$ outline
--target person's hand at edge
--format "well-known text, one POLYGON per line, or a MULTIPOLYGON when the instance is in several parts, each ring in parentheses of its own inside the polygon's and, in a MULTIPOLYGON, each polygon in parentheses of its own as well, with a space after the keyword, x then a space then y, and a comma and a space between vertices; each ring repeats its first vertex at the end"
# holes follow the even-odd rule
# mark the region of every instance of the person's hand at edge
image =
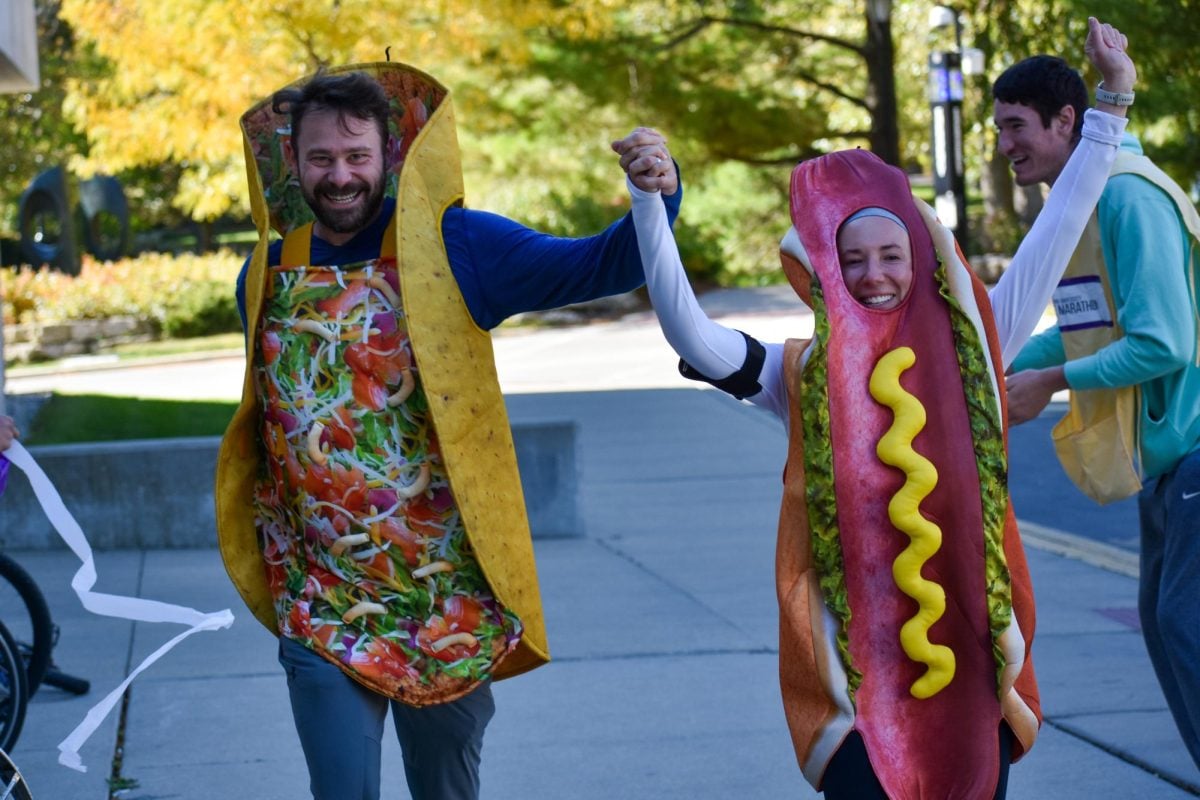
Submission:
POLYGON ((0 452, 7 450, 10 446, 13 440, 20 437, 20 433, 11 417, 0 415, 0 452))

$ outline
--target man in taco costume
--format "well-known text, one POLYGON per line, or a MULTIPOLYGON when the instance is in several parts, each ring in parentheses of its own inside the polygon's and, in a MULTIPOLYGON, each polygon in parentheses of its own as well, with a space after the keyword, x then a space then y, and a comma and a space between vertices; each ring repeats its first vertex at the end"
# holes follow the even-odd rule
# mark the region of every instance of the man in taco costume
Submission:
MULTIPOLYGON (((1146 646, 1169 708, 1193 760, 1200 766, 1200 523, 1200 216, 1188 195, 1144 154, 1137 139, 1126 135, 1098 205, 1054 297, 1058 325, 1031 340, 1016 359, 1009 382, 1014 424, 1038 416, 1057 390, 1071 389, 1068 411, 1053 431, 1055 448, 1066 473, 1085 494, 1102 504, 1137 494, 1140 522, 1139 614, 1146 646)), ((1011 159, 1018 184, 1053 183, 1077 142, 1076 120, 1088 94, 1081 76, 1060 58, 1036 55, 1007 69, 992 87, 1001 152, 1011 159)), ((1096 88, 1096 96, 1132 104, 1135 95, 1105 83, 1096 88)))
MULTIPOLYGON (((384 63, 330 70, 296 83, 250 109, 242 119, 252 211, 260 239, 239 277, 238 293, 247 335, 247 367, 242 401, 224 437, 218 462, 216 501, 220 548, 228 573, 251 611, 278 639, 314 798, 378 798, 380 739, 389 705, 401 745, 410 792, 416 800, 478 797, 482 734, 494 710, 490 683, 543 665, 549 658, 532 546, 512 443, 487 331, 515 312, 548 308, 630 290, 644 281, 632 223, 628 216, 589 239, 563 239, 541 234, 501 217, 465 208, 451 94, 428 75, 401 64, 384 63)), ((676 181, 674 166, 660 138, 639 137, 639 152, 651 156, 662 180, 676 181)))
MULTIPOLYGON (((988 800, 1005 796, 1009 764, 1033 747, 1042 718, 1030 651, 1036 621, 1028 569, 1008 494, 1004 378, 1006 361, 1031 334, 1086 224, 1124 131, 1123 109, 1105 104, 1088 113, 1080 145, 1001 282, 989 293, 971 271, 949 232, 912 193, 905 174, 865 150, 842 151, 803 162, 793 172, 790 187, 792 225, 780 248, 787 280, 815 313, 813 338, 766 344, 706 319, 686 281, 660 199, 631 177, 630 188, 651 301, 685 373, 771 411, 782 420, 789 442, 777 543, 776 583, 780 612, 780 680, 785 713, 801 771, 830 800, 988 800)), ((1088 52, 1108 79, 1134 79, 1120 32, 1091 20, 1088 52)))

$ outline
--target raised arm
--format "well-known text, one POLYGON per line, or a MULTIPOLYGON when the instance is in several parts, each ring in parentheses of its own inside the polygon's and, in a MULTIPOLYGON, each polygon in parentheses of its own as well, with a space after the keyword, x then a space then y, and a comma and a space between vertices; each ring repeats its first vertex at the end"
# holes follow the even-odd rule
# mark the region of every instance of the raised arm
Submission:
MULTIPOLYGON (((1081 139, 1064 168, 1054 183, 1043 209, 1015 254, 1012 262, 990 294, 1000 340, 1005 369, 1011 364, 1035 328, 1054 291, 1102 192, 1125 127, 1125 107, 1098 102, 1095 109, 1087 111, 1081 139)), ((1103 77, 1104 86, 1115 93, 1132 91, 1136 79, 1136 69, 1125 51, 1126 39, 1117 29, 1089 17, 1089 31, 1084 51, 1103 77)))
POLYGON ((773 344, 763 345, 750 337, 711 320, 701 309, 684 270, 672 232, 666 223, 665 211, 660 193, 639 190, 631 176, 628 182, 633 207, 632 213, 651 301, 666 339, 682 360, 704 379, 730 393, 772 411, 786 422, 787 416, 786 398, 781 386, 782 362, 782 346, 773 344))
POLYGON ((632 200, 632 213, 650 298, 666 339, 671 346, 686 362, 709 378, 722 379, 739 370, 745 361, 747 350, 746 342, 741 334, 709 319, 700 307, 684 270, 671 230, 666 224, 665 208, 658 192, 642 192, 630 178, 628 185, 632 200))

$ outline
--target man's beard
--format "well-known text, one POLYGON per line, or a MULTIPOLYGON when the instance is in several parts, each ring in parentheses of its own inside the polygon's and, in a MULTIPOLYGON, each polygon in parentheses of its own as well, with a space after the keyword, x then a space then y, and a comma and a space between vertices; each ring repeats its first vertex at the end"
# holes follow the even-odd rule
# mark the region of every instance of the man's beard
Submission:
POLYGON ((303 197, 319 222, 330 231, 341 234, 350 234, 357 233, 373 220, 382 205, 386 183, 382 174, 377 182, 372 183, 360 182, 337 188, 325 182, 317 185, 312 191, 301 185, 303 197), (342 195, 360 192, 366 192, 359 202, 347 208, 332 207, 325 195, 342 195))

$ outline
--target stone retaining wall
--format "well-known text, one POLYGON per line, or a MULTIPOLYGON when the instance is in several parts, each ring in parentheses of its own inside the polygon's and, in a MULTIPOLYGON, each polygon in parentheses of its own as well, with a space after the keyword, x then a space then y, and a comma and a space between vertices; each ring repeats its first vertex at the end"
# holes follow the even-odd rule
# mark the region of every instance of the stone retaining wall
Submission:
POLYGON ((25 363, 93 353, 121 344, 155 340, 158 336, 156 329, 150 322, 133 317, 112 317, 107 319, 83 320, 52 324, 27 323, 4 326, 4 356, 8 362, 25 363))

